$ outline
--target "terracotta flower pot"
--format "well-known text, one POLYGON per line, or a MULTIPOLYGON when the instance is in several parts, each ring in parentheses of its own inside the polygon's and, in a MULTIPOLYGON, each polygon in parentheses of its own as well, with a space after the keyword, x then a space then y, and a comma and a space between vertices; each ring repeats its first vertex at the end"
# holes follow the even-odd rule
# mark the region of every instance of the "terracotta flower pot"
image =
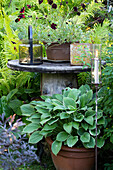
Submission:
POLYGON ((58 61, 56 62, 61 61, 70 61, 70 43, 65 43, 61 44, 55 43, 53 43, 49 46, 48 47, 46 51, 47 55, 47 59, 53 61, 58 61))
MULTIPOLYGON (((51 154, 53 161, 53 162, 57 170, 93 170, 95 157, 95 153, 94 149, 79 148, 75 148, 75 147, 70 148, 66 146, 62 146, 61 150, 60 151, 56 157, 52 152, 51 150, 51 154)), ((53 142, 50 137, 47 137, 46 140, 50 147, 51 149, 52 142, 53 142)))

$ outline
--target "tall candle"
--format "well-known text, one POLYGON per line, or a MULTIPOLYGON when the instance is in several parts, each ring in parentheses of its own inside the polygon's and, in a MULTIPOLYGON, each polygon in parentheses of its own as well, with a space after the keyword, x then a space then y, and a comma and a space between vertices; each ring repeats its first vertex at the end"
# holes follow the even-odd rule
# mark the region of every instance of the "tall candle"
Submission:
POLYGON ((96 48, 96 50, 95 54, 96 52, 95 57, 98 58, 98 50, 96 48))
POLYGON ((99 61, 97 57, 95 58, 94 59, 94 76, 95 84, 99 84, 99 61))

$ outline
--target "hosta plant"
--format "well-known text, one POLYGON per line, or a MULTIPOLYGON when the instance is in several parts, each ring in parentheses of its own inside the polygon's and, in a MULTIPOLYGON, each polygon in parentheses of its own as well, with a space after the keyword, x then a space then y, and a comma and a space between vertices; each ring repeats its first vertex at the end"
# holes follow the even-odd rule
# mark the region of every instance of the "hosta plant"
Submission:
MULTIPOLYGON (((63 145, 67 145, 69 147, 73 147, 73 146, 77 147, 94 148, 95 146, 96 127, 95 118, 95 99, 93 93, 93 92, 88 85, 84 85, 77 89, 74 88, 72 89, 68 87, 63 90, 62 94, 55 94, 51 97, 47 96, 42 96, 43 101, 33 101, 29 104, 25 104, 21 106, 21 110, 23 114, 23 115, 28 116, 27 120, 31 122, 23 129, 23 133, 27 133, 31 134, 29 140, 30 143, 36 143, 43 139, 43 137, 51 136, 52 140, 53 140, 52 147, 52 152, 56 155, 57 155, 63 145)), ((98 116, 97 114, 98 124, 98 129, 97 133, 98 137, 97 141, 97 145, 100 149, 104 144, 104 140, 101 133, 101 130, 105 121, 105 117, 103 115, 102 110, 98 110, 98 116)))

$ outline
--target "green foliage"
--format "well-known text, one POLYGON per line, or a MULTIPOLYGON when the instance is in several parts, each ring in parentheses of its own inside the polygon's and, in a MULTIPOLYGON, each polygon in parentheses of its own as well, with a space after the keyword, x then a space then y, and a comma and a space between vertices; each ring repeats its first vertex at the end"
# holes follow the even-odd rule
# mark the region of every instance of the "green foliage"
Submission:
POLYGON ((79 73, 77 76, 78 80, 78 86, 80 87, 82 85, 89 84, 87 85, 91 86, 91 73, 89 72, 81 72, 83 73, 79 73))
MULTIPOLYGON (((102 87, 99 91, 99 96, 102 96, 103 97, 103 101, 102 99, 100 106, 103 110, 103 111, 105 114, 107 118, 107 121, 105 122, 104 137, 104 138, 108 140, 109 145, 106 144, 105 149, 109 150, 110 149, 112 148, 113 140, 113 110, 113 45, 111 42, 109 46, 107 49, 106 58, 105 57, 106 61, 106 66, 103 68, 102 73, 102 87)), ((110 36, 110 40, 112 43, 113 37, 113 35, 110 36)))
MULTIPOLYGON (((0 28, 0 66, 0 95, 1 97, 4 96, 8 95, 9 92, 14 89, 18 89, 17 95, 15 96, 21 100, 28 101, 26 100, 31 100, 32 97, 36 97, 40 95, 39 88, 40 78, 39 74, 35 73, 31 73, 15 72, 7 69, 7 61, 10 59, 17 59, 18 57, 19 52, 18 49, 19 43, 18 32, 11 28, 11 22, 13 15, 8 15, 8 10, 6 14, 6 11, 5 11, 7 7, 5 7, 5 0, 4 2, 3 0, 2 5, 0 12, 0 17, 1 21, 0 28)), ((14 104, 16 103, 16 99, 12 105, 11 103, 11 107, 13 107, 15 111, 15 109, 13 105, 14 104)), ((15 1, 11 1, 11 4, 13 4, 14 2, 15 1)), ((15 4, 16 6, 17 2, 15 2, 15 4)), ((7 3, 10 3, 8 0, 7 3)), ((24 1, 23 1, 24 3, 26 2, 24 1)))
POLYGON ((18 89, 14 89, 11 91, 10 92, 7 96, 2 96, 0 99, 0 116, 3 112, 7 118, 8 117, 13 114, 16 113, 17 115, 21 115, 21 112, 20 107, 23 103, 23 102, 13 97, 15 96, 15 95, 18 91, 18 89))
POLYGON ((33 27, 34 33, 34 37, 39 40, 43 42, 47 42, 48 46, 49 45, 53 42, 63 43, 68 42, 77 42, 75 41, 84 42, 98 43, 105 41, 108 36, 109 31, 109 27, 107 27, 109 24, 108 20, 104 21, 102 25, 98 21, 97 19, 96 22, 92 23, 92 27, 89 28, 88 19, 92 17, 94 20, 95 16, 95 12, 100 13, 100 11, 104 11, 105 10, 103 5, 101 2, 97 3, 93 1, 80 1, 82 0, 75 1, 71 0, 67 5, 66 1, 62 2, 62 6, 60 1, 54 1, 55 4, 56 2, 57 8, 54 9, 46 0, 41 3, 41 4, 37 3, 29 9, 28 9, 25 4, 25 13, 24 11, 25 18, 21 18, 19 22, 15 24, 13 21, 12 24, 17 30, 21 30, 21 34, 24 36, 27 35, 27 28, 30 23, 33 27), (96 34, 96 35, 101 32, 98 37, 93 35, 96 34), (85 3, 85 7, 81 7, 83 3, 85 3), (55 23, 55 28, 52 28, 52 24, 54 25, 55 23), (77 9, 77 11, 74 11, 75 6, 77 9), (94 25, 95 24, 93 23, 98 23, 98 26, 94 25), (23 24, 24 26, 25 29, 23 29, 23 24), (33 16, 29 18, 28 16, 33 16))
POLYGON ((7 64, 8 59, 16 59, 18 56, 18 47, 19 43, 18 39, 18 35, 10 26, 11 19, 10 18, 6 13, 3 7, 0 12, 0 18, 2 23, 0 27, 0 38, 1 36, 0 45, 0 57, 1 55, 0 64, 1 69, 2 67, 6 67, 6 62, 7 64), (14 40, 15 44, 12 43, 14 40))
POLYGON ((39 78, 39 74, 35 73, 28 73, 12 71, 6 68, 7 69, 3 68, 5 69, 2 69, 0 83, 0 114, 5 113, 6 117, 15 113, 18 115, 21 115, 20 106, 24 103, 22 102, 27 102, 32 100, 32 98, 38 97, 40 94, 40 89, 39 84, 40 86, 39 78))
POLYGON ((103 22, 102 26, 99 24, 95 24, 93 30, 92 32, 91 30, 90 39, 91 37, 91 42, 98 44, 102 44, 102 40, 105 44, 105 42, 109 37, 109 31, 108 26, 109 28, 110 23, 106 18, 103 22))
POLYGON ((109 163, 105 163, 104 166, 104 170, 112 170, 113 168, 113 160, 111 164, 109 163))
POLYGON ((2 97, 4 95, 6 96, 10 91, 14 89, 18 89, 18 93, 16 95, 17 98, 21 100, 26 101, 31 100, 31 98, 36 97, 38 97, 40 94, 40 74, 38 73, 22 72, 12 71, 6 68, 5 68, 1 70, 0 85, 0 96, 2 97))
MULTIPOLYGON (((45 101, 33 101, 29 104, 25 104, 21 106, 21 109, 23 116, 29 116, 28 117, 28 121, 33 122, 27 125, 23 130, 23 133, 28 132, 30 134, 32 130, 32 133, 29 139, 30 144, 31 143, 36 143, 40 141, 43 137, 51 136, 54 141, 52 145, 52 151, 56 156, 59 151, 60 151, 62 144, 65 144, 71 147, 75 145, 80 147, 83 146, 87 148, 94 148, 95 144, 95 135, 96 137, 95 130, 96 126, 95 125, 95 100, 93 97, 93 92, 88 85, 83 85, 85 86, 82 86, 78 89, 65 88, 62 94, 54 94, 52 97, 44 96, 41 97, 45 99, 45 101), (27 115, 26 114, 26 110, 29 110, 27 114, 27 115), (37 121, 34 122, 36 118, 37 115, 37 121), (32 126, 31 130, 29 128, 32 126), (31 108, 33 109, 28 109, 31 108)), ((101 110, 98 114, 98 129, 102 128, 105 122, 100 122, 100 120, 104 118, 104 117, 101 110)), ((98 132, 98 147, 101 148, 104 144, 104 139, 99 137, 103 134, 101 134, 100 130, 98 132)))
POLYGON ((62 142, 55 140, 52 144, 52 152, 56 155, 57 155, 61 148, 62 144, 62 142))

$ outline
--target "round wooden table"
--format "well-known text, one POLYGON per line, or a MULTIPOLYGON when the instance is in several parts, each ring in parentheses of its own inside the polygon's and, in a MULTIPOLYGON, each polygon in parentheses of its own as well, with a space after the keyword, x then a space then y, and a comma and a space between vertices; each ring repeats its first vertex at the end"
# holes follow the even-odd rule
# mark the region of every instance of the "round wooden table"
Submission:
POLYGON ((37 72, 41 73, 41 94, 44 95, 50 95, 58 93, 62 93, 62 90, 66 87, 77 88, 77 73, 84 72, 92 70, 86 66, 85 67, 81 66, 71 66, 70 63, 52 63, 44 61, 43 64, 37 65, 24 65, 19 64, 19 60, 9 60, 7 64, 8 68, 12 69, 13 70, 21 71, 32 72, 37 72))

